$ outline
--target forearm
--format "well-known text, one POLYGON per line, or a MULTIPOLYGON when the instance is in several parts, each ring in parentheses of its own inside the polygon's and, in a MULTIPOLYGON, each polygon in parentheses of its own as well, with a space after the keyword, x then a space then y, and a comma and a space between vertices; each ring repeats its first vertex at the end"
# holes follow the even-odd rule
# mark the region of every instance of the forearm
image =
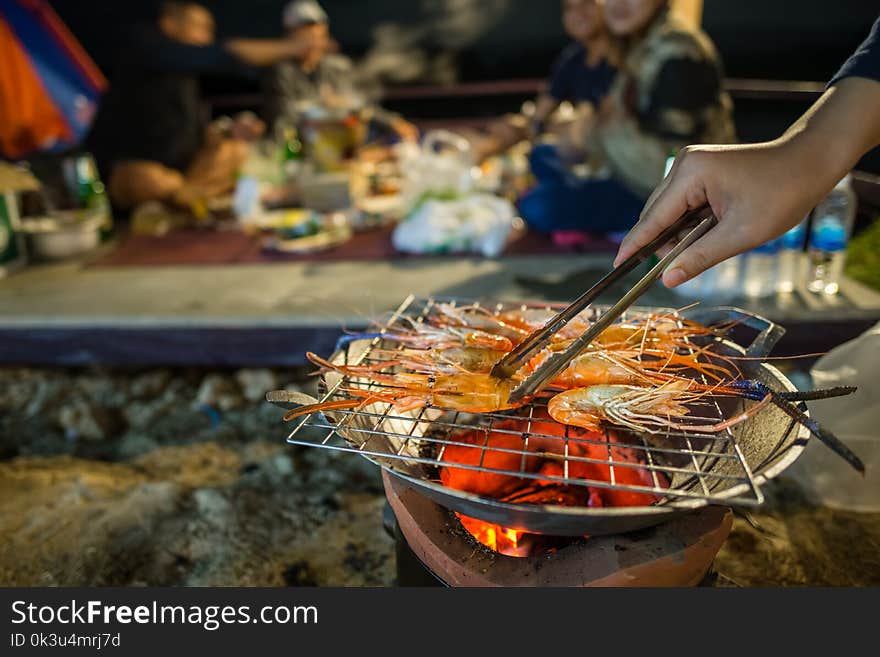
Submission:
POLYGON ((227 50, 243 61, 253 66, 268 66, 284 59, 296 56, 300 50, 300 46, 297 42, 290 40, 244 39, 237 38, 226 41, 224 45, 227 50))
POLYGON ((535 110, 533 121, 542 123, 547 121, 552 114, 560 106, 560 101, 548 94, 542 94, 536 99, 535 110))
POLYGON ((810 182, 811 187, 822 190, 828 189, 850 171, 865 153, 880 143, 880 82, 866 78, 850 77, 839 81, 826 92, 777 142, 795 172, 810 182))

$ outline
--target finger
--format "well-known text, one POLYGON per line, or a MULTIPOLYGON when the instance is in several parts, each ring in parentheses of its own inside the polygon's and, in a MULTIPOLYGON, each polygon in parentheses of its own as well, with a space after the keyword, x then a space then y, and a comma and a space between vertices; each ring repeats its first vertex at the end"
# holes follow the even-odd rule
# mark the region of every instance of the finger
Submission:
POLYGON ((649 200, 638 222, 624 239, 621 244, 615 262, 617 264, 629 257, 656 237, 665 229, 681 217, 689 208, 688 202, 689 198, 688 190, 694 184, 689 176, 680 174, 674 167, 649 200))
POLYGON ((677 240, 673 240, 668 243, 664 245, 657 249, 656 254, 661 259, 670 253, 674 247, 677 243, 677 240))
POLYGON ((729 227, 737 225, 735 221, 729 218, 726 222, 722 222, 683 252, 672 262, 663 275, 663 282, 668 287, 676 287, 722 261, 747 249, 751 246, 746 240, 729 227))

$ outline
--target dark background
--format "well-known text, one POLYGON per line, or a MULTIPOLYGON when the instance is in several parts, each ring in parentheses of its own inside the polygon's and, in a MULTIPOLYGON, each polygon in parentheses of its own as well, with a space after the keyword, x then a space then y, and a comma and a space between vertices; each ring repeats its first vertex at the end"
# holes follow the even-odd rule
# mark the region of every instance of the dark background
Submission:
MULTIPOLYGON (((826 81, 846 57, 865 36, 880 11, 880 3, 869 0, 705 0, 703 26, 719 48, 730 77, 826 81)), ((509 0, 495 3, 475 0, 473 6, 502 7, 479 41, 463 49, 458 58, 461 81, 537 77, 545 75, 549 64, 566 41, 560 25, 560 3, 554 0, 509 0)), ((123 27, 151 17, 155 0, 127 0, 112 2, 85 2, 81 0, 50 0, 52 4, 106 73, 111 70, 116 48, 124 45, 123 27)), ((440 14, 436 7, 448 4, 434 0, 321 0, 331 19, 332 31, 346 52, 355 56, 363 54, 371 45, 373 28, 384 21, 413 27, 440 14)), ((280 16, 286 0, 210 0, 204 3, 214 10, 221 34, 243 36, 277 36, 280 31, 280 16)), ((429 37, 424 45, 429 48, 443 48, 429 37)))
MULTIPOLYGON (((345 53, 359 59, 375 44, 374 29, 383 23, 392 23, 413 40, 427 62, 422 73, 406 82, 417 85, 543 78, 557 53, 567 43, 560 24, 560 2, 549 0, 321 0, 331 19, 331 30, 345 53), (468 35, 448 24, 451 17, 471 27, 468 35)), ((716 43, 724 61, 728 77, 826 82, 866 35, 880 8, 876 0, 705 0, 703 26, 716 43)), ((153 17, 156 0, 129 0, 109 2, 74 0, 49 0, 106 74, 111 75, 117 50, 124 47, 128 26, 153 17)), ((521 92, 448 98, 393 98, 384 103, 416 120, 472 119, 514 110, 532 94, 521 92)), ((737 128, 741 141, 756 141, 775 137, 813 101, 811 96, 788 98, 735 94, 737 128)), ((221 36, 279 36, 282 10, 287 0, 216 0, 204 2, 215 12, 221 36)), ((229 77, 205 81, 205 94, 214 100, 214 113, 257 107, 257 84, 229 77)), ((880 172, 880 158, 875 155, 863 162, 863 168, 880 172)))

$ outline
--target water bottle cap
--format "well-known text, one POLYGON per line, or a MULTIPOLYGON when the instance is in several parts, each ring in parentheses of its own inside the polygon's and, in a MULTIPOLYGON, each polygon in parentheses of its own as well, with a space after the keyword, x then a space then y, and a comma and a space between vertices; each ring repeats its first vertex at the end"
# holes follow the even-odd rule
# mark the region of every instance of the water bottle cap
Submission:
POLYGON ((842 250, 846 247, 847 241, 847 233, 845 227, 837 221, 822 219, 818 224, 812 233, 811 240, 811 245, 815 248, 827 251, 837 251, 842 250))
POLYGON ((781 239, 781 247, 785 249, 801 249, 803 245, 805 236, 806 228, 805 224, 801 223, 796 226, 784 234, 781 239))

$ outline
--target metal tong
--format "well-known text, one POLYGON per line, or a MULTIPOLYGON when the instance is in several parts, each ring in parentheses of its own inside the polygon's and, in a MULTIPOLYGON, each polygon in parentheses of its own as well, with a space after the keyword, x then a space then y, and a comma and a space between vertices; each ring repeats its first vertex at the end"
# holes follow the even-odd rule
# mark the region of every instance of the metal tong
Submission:
POLYGON ((709 206, 705 205, 695 210, 688 211, 653 240, 611 271, 570 305, 524 340, 492 367, 491 375, 500 378, 509 378, 549 343, 553 336, 595 300, 603 291, 634 269, 658 249, 687 229, 692 229, 657 264, 622 297, 596 320, 587 331, 573 341, 565 350, 554 353, 522 381, 510 394, 509 401, 515 403, 535 394, 547 383, 565 369, 572 360, 582 353, 597 336, 615 321, 659 278, 670 263, 682 252, 717 224, 717 219, 709 206))

